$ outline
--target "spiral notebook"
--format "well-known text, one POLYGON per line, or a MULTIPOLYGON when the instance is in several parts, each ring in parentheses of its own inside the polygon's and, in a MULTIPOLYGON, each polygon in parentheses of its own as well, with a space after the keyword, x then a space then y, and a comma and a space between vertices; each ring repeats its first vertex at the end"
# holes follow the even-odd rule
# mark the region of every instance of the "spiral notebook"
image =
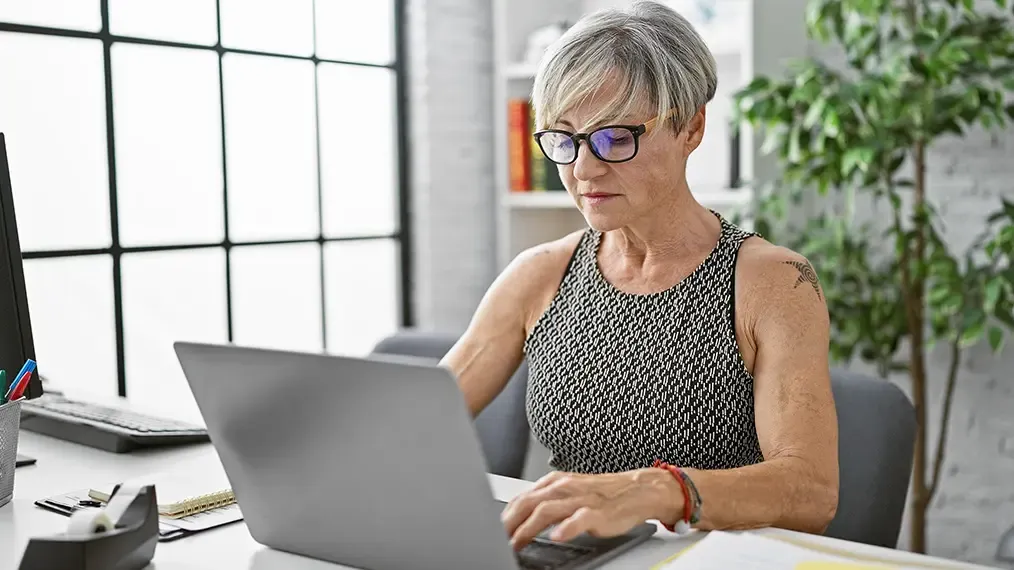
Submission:
MULTIPOLYGON (((133 479, 130 482, 141 484, 154 484, 160 516, 172 519, 181 519, 232 505, 237 501, 223 472, 216 470, 186 472, 188 473, 170 472, 158 473, 133 479)), ((89 489, 88 495, 91 499, 107 503, 115 485, 108 486, 89 489)))

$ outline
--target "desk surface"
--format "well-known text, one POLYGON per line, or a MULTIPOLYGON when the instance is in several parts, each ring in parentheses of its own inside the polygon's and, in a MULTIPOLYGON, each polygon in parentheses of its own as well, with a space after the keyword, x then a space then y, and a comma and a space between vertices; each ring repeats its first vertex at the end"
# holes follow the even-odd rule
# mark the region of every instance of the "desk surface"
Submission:
MULTIPOLYGON (((34 506, 34 500, 86 487, 93 483, 104 483, 190 465, 196 466, 219 461, 212 446, 207 444, 164 450, 118 455, 22 431, 19 451, 38 459, 38 464, 17 468, 14 498, 8 505, 0 508, 0 570, 15 570, 30 537, 63 532, 69 518, 34 506)), ((239 522, 207 531, 173 542, 158 544, 154 562, 158 570, 197 570, 227 568, 266 570, 331 570, 343 567, 266 548, 254 541, 243 523, 239 522)), ((751 532, 807 544, 822 549, 830 549, 916 567, 931 568, 975 568, 945 560, 776 529, 764 529, 751 532)), ((677 552, 697 539, 701 533, 678 537, 660 528, 659 532, 646 543, 608 563, 602 570, 630 568, 646 569, 677 552)), ((490 475, 491 486, 498 499, 507 500, 525 488, 528 482, 490 475)))

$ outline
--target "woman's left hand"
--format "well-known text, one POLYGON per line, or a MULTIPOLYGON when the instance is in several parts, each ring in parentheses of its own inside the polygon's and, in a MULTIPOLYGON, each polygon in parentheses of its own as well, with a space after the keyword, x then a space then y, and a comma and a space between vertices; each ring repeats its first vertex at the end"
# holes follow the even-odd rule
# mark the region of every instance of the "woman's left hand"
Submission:
POLYGON ((623 534, 642 522, 652 519, 669 521, 678 519, 682 515, 683 499, 678 484, 667 471, 659 469, 641 469, 627 472, 593 475, 553 472, 540 479, 532 488, 516 496, 503 511, 502 519, 515 550, 520 550, 551 525, 558 524, 549 535, 552 540, 567 541, 585 533, 598 537, 608 537, 623 534))

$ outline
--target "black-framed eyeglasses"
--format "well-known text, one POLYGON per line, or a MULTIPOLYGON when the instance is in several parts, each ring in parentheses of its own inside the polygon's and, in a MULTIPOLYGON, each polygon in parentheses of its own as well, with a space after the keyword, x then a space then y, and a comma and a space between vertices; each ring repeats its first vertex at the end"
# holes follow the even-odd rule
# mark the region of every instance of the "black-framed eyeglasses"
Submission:
POLYGON ((552 162, 563 165, 572 163, 577 159, 578 149, 582 141, 586 141, 588 147, 596 158, 605 162, 614 163, 629 161, 637 154, 640 136, 648 132, 657 121, 657 117, 640 125, 609 125, 598 128, 588 133, 573 133, 560 129, 549 129, 538 131, 533 134, 543 154, 552 162))

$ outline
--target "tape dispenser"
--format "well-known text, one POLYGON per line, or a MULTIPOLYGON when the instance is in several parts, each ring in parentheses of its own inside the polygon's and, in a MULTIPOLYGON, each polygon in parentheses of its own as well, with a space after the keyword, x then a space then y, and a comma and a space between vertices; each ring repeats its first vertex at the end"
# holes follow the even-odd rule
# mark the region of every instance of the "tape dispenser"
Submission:
POLYGON ((118 485, 104 508, 78 510, 72 514, 65 532, 46 537, 36 537, 29 540, 18 570, 37 570, 59 568, 73 570, 107 569, 112 570, 139 570, 147 566, 153 558, 158 538, 158 508, 154 485, 118 485))

